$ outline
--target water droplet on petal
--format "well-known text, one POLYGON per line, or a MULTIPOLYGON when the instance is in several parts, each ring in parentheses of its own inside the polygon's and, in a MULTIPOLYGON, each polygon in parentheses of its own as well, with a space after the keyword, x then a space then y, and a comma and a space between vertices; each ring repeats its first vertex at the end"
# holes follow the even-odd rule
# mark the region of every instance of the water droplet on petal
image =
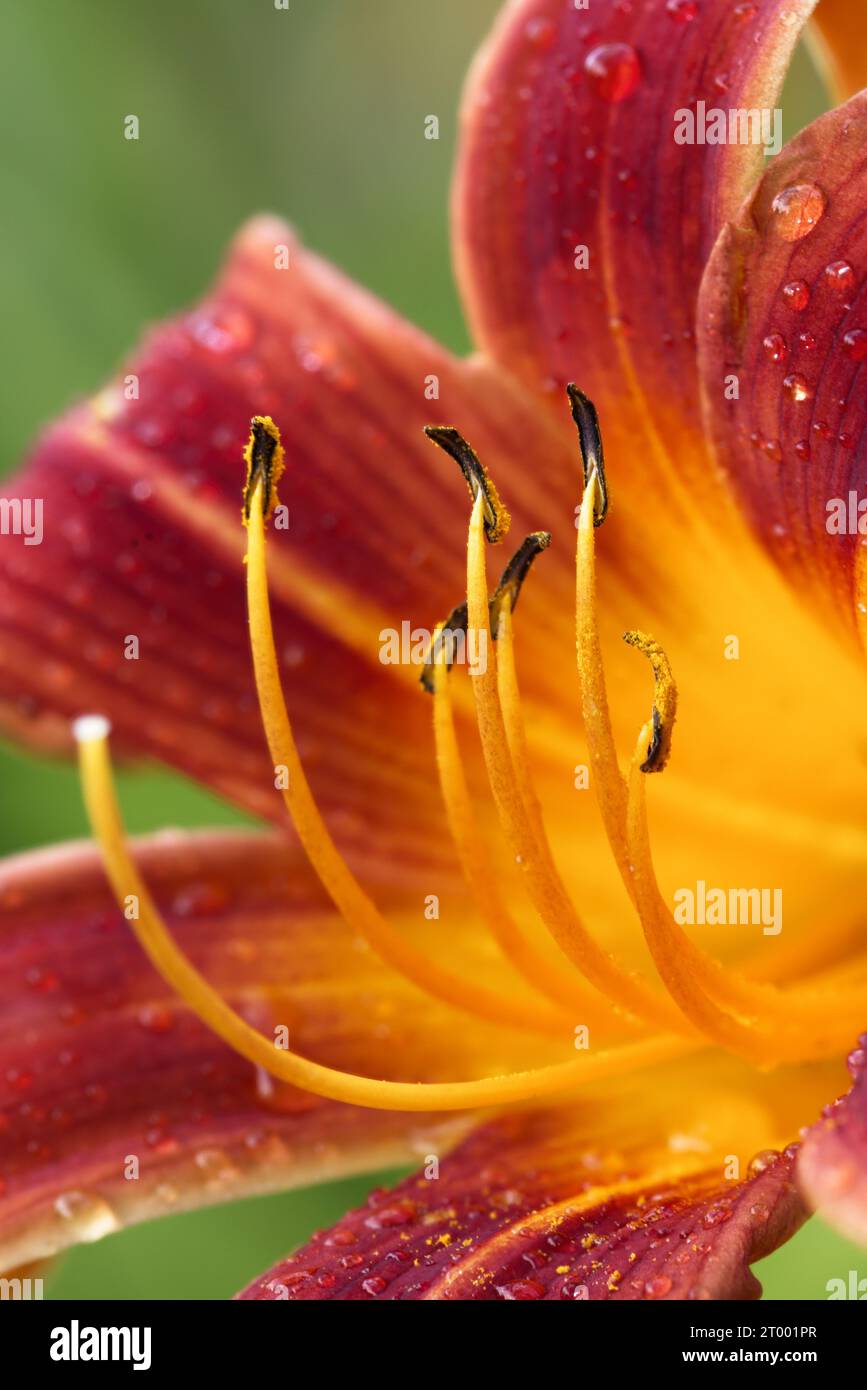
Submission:
POLYGON ((722 1203, 719 1203, 708 1208, 702 1218, 702 1223, 705 1227, 712 1228, 725 1223, 731 1218, 732 1214, 731 1207, 722 1203))
POLYGON ((774 332, 764 338, 762 346, 766 358, 773 363, 782 363, 788 355, 787 343, 781 334, 774 332))
POLYGON ((191 322, 193 337, 206 349, 216 354, 226 356, 244 351, 252 345, 255 335, 255 326, 249 315, 240 308, 228 306, 215 306, 211 308, 204 308, 194 315, 191 322))
POLYGON ((794 280, 784 285, 782 293, 785 300, 789 307, 799 312, 807 308, 810 300, 810 288, 805 280, 794 280))
POLYGON ((221 911, 228 903, 228 892, 225 886, 218 882, 202 882, 187 885, 177 893, 172 903, 172 911, 180 917, 200 917, 221 911))
POLYGON ((535 46, 544 50, 552 46, 556 38, 556 26, 552 20, 544 17, 537 17, 529 20, 526 25, 525 32, 529 41, 535 46))
POLYGON ((813 397, 813 389, 802 375, 798 373, 792 373, 784 378, 783 385, 784 389, 792 400, 796 402, 802 402, 813 397))
POLYGON ((163 1034, 169 1032, 174 1025, 174 1015, 170 1009, 163 1005, 149 1004, 142 1007, 137 1014, 137 1021, 141 1027, 150 1032, 157 1034, 163 1034))
POLYGON ((383 1293, 387 1289, 388 1285, 387 1281, 381 1276, 370 1276, 362 1282, 362 1290, 371 1297, 376 1297, 383 1293))
POLYGON ((222 1185, 236 1181, 240 1175, 238 1169, 224 1150, 217 1148, 208 1148, 196 1152, 194 1160, 197 1167, 204 1175, 209 1185, 222 1185))
POLYGON ((846 260, 837 260, 827 265, 823 273, 824 280, 829 287, 842 294, 848 294, 855 286, 855 275, 852 267, 846 260))
POLYGON ((631 45, 617 42, 599 45, 590 52, 585 60, 584 67, 594 91, 603 100, 612 103, 622 102, 635 91, 641 81, 641 68, 638 55, 631 45))
POLYGON ((852 1076, 856 1077, 863 1068, 867 1062, 867 1051, 863 1048, 856 1048, 847 1056, 847 1066, 852 1076))
POLYGON ((774 462, 780 462, 782 458, 782 452, 780 442, 775 439, 765 439, 762 444, 762 451, 768 459, 774 462))
POLYGON ((867 330, 860 328, 854 328, 846 333, 843 338, 844 353, 853 361, 860 362, 867 359, 867 330))
POLYGON ((644 1297, 650 1300, 662 1299, 671 1289, 672 1285, 672 1281, 670 1277, 664 1274, 659 1274, 652 1277, 645 1282, 643 1291, 644 1297))
POLYGON ((79 1191, 71 1191, 62 1194, 56 1198, 54 1205, 56 1211, 63 1220, 74 1226, 76 1239, 83 1243, 94 1242, 120 1229, 120 1222, 111 1208, 102 1198, 79 1191))
POLYGON ((773 228, 778 236, 789 243, 801 240, 813 231, 825 212, 826 200, 824 193, 814 184, 805 183, 790 186, 780 191, 773 200, 771 210, 773 217, 773 228))
POLYGON ((767 1149, 758 1152, 752 1157, 748 1165, 747 1173, 749 1177, 754 1177, 764 1172, 775 1164, 779 1160, 780 1156, 779 1151, 772 1149, 767 1149))
POLYGON ((679 24, 686 24, 695 19, 699 8, 697 0, 667 0, 666 10, 670 17, 679 24))
POLYGON ((545 1287, 539 1282, 532 1279, 519 1279, 497 1287, 497 1292, 502 1299, 509 1301, 535 1301, 543 1298, 545 1294, 545 1287))

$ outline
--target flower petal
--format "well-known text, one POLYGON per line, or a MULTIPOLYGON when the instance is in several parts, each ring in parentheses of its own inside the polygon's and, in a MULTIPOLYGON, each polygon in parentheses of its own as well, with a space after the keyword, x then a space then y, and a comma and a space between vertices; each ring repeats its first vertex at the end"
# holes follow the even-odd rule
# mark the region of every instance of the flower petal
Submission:
POLYGON ((755 193, 721 235, 705 274, 699 310, 702 371, 709 421, 719 460, 763 541, 790 578, 826 600, 828 609, 849 625, 858 617, 863 581, 857 511, 852 533, 849 490, 857 492, 863 468, 865 418, 861 399, 867 342, 867 231, 863 211, 867 174, 867 97, 863 93, 801 132, 772 164, 755 193))
POLYGON ((728 0, 633 5, 601 0, 579 10, 570 0, 515 0, 504 12, 471 75, 464 106, 463 139, 454 198, 456 254, 460 279, 477 342, 539 391, 575 379, 598 404, 618 479, 629 478, 645 509, 654 503, 647 481, 647 454, 670 463, 661 470, 668 504, 685 477, 707 489, 710 484, 701 446, 694 336, 696 298, 707 254, 723 221, 739 206, 761 168, 761 147, 755 144, 678 144, 674 137, 679 116, 701 100, 710 108, 773 108, 800 29, 815 0, 762 0, 735 6, 728 0))
MULTIPOLYGON (((0 1268, 8 1268, 141 1220, 250 1193, 274 1190, 405 1159, 461 1130, 461 1120, 444 1122, 329 1103, 264 1077, 196 1021, 149 965, 110 896, 97 853, 90 846, 72 846, 16 857, 0 866, 0 1268)), ((376 962, 335 918, 297 854, 275 835, 167 832, 138 844, 138 861, 183 949, 218 989, 250 1022, 270 1036, 278 1023, 288 1026, 290 1046, 329 1065, 379 1076, 416 1080, 469 1076, 516 1066, 526 1054, 527 1038, 510 1041, 500 1030, 467 1024, 376 962)), ((470 956, 468 969, 483 968, 470 956)))
MULTIPOLYGON (((516 440, 528 456, 545 457, 552 477, 575 479, 575 455, 521 391, 478 363, 460 363, 378 301, 299 246, 288 226, 262 217, 242 230, 214 292, 196 310, 155 330, 108 390, 52 427, 9 492, 44 501, 44 538, 40 546, 9 536, 0 549, 0 712, 8 727, 49 747, 68 747, 68 719, 86 710, 107 712, 125 749, 167 760, 263 816, 283 817, 258 720, 247 643, 240 508, 244 450, 252 413, 272 413, 283 431, 289 467, 281 485, 289 529, 272 528, 269 550, 276 634, 286 676, 288 698, 315 789, 329 809, 339 808, 344 841, 383 831, 385 859, 417 849, 434 856, 445 843, 436 797, 429 796, 431 769, 430 701, 418 688, 420 664, 382 664, 382 628, 432 629, 462 597, 467 493, 458 471, 422 434, 426 422, 457 422, 507 486, 516 527, 540 525, 534 484, 517 466, 516 440), (138 658, 127 659, 129 637, 138 638, 138 658)), ((559 561, 568 595, 568 554, 559 561)))
POLYGON ((867 29, 862 12, 848 0, 821 0, 812 22, 810 38, 818 41, 813 43, 820 65, 826 70, 837 101, 842 101, 858 92, 867 82, 867 29))
POLYGON ((366 1207, 356 1210, 250 1285, 238 1298, 249 1300, 310 1299, 459 1299, 468 1301, 610 1299, 757 1298, 761 1289, 748 1267, 792 1235, 806 1215, 792 1181, 792 1154, 764 1154, 742 1182, 725 1181, 722 1164, 693 1155, 680 1161, 670 1152, 632 1149, 601 1150, 584 1114, 550 1110, 500 1118, 475 1131, 435 1168, 429 1155, 426 1169, 389 1192, 374 1192, 366 1207))
POLYGON ((811 1206, 842 1234, 867 1246, 867 1035, 863 1035, 848 1061, 854 1082, 849 1092, 827 1108, 822 1118, 807 1133, 798 1162, 797 1174, 800 1187, 811 1206))

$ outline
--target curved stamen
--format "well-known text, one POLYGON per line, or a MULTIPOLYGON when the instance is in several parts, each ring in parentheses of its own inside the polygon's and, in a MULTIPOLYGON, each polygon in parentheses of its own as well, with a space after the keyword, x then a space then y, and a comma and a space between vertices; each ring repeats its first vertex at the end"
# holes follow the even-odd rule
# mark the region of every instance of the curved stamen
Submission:
MULTIPOLYGON (((765 1065, 839 1053, 852 1033, 853 1019, 839 1019, 835 1000, 833 1022, 827 1005, 819 1009, 812 1030, 793 1011, 791 998, 778 995, 769 987, 740 982, 691 942, 676 924, 660 892, 653 865, 647 826, 643 763, 653 727, 649 721, 640 732, 630 770, 627 827, 629 850, 634 870, 635 900, 645 937, 662 978, 684 1012, 708 1038, 754 1062, 765 1065)), ((863 1001, 859 1015, 863 1019, 863 1001)))
POLYGON ((598 994, 587 989, 578 977, 570 977, 535 949, 505 905, 498 881, 475 816, 461 761, 444 656, 440 656, 433 668, 435 745, 440 784, 450 830, 469 887, 481 915, 503 953, 530 984, 557 1005, 558 1028, 573 1027, 575 1017, 589 1026, 604 1025, 611 1020, 611 1009, 602 1008, 598 994))
POLYGON ((499 698, 495 659, 490 638, 482 501, 478 497, 473 506, 469 530, 467 580, 469 624, 487 636, 490 656, 485 672, 475 675, 473 685, 480 735, 491 787, 505 834, 523 870, 532 903, 562 951, 591 983, 613 1003, 635 1017, 678 1032, 686 1029, 683 1016, 667 999, 654 993, 644 982, 622 970, 615 960, 593 940, 578 916, 556 868, 546 839, 537 839, 527 807, 526 792, 511 757, 499 698))
POLYGON ((79 765, 86 809, 116 898, 122 910, 132 894, 138 901, 138 915, 130 921, 135 935, 156 970, 200 1020, 242 1056, 280 1080, 326 1098, 376 1109, 416 1111, 459 1110, 538 1100, 578 1088, 582 1083, 603 1079, 668 1060, 689 1049, 681 1040, 656 1038, 553 1065, 469 1081, 416 1083, 379 1080, 331 1068, 277 1046, 240 1017, 180 951, 129 854, 109 757, 107 721, 96 717, 80 722, 76 730, 79 743, 79 765))
POLYGON ((486 469, 471 446, 455 428, 450 426, 426 426, 424 431, 428 438, 457 462, 467 483, 471 498, 475 502, 480 493, 483 497, 485 533, 489 542, 494 543, 504 538, 510 527, 510 518, 486 469))
POLYGON ((489 604, 489 619, 493 639, 497 640, 499 635, 500 615, 503 607, 506 603, 512 613, 515 609, 524 583, 535 558, 551 545, 551 533, 542 531, 529 534, 507 564, 503 572, 489 604))
POLYGON ((672 734, 676 716, 677 690, 667 656, 662 648, 652 637, 637 631, 629 631, 622 636, 625 642, 641 651, 650 661, 654 677, 654 697, 651 724, 652 734, 641 769, 643 773, 660 772, 664 770, 670 754, 672 734))
POLYGON ((577 533, 576 576, 576 647, 583 721, 588 743, 592 774, 591 780, 607 837, 624 884, 632 898, 628 853, 625 834, 626 804, 626 786, 618 763, 608 702, 597 616, 598 610, 595 557, 594 518, 598 495, 598 482, 596 472, 591 470, 584 488, 577 533))
POLYGON ((300 759, 282 691, 271 620, 267 581, 262 487, 254 486, 249 511, 247 569, 247 595, 252 657, 263 725, 274 765, 286 767, 288 784, 282 791, 284 802, 310 862, 337 909, 353 929, 364 938, 380 958, 425 991, 473 1015, 504 1026, 539 1031, 539 1010, 519 1000, 506 999, 475 980, 462 977, 443 967, 419 951, 385 919, 346 864, 328 830, 314 798, 300 759))
POLYGON ((578 431, 585 489, 591 477, 595 475, 597 486, 593 512, 594 527, 602 526, 608 511, 608 498, 602 439, 597 412, 594 403, 573 383, 569 383, 566 388, 573 419, 578 431))
MULTIPOLYGON (((701 989, 714 1005, 701 1025, 695 1012, 688 1014, 698 1026, 710 1026, 718 1042, 727 1034, 715 1005, 729 1011, 730 1016, 773 1030, 775 1037, 798 1030, 795 1051, 801 1056, 805 1045, 824 1037, 831 999, 844 1041, 847 1029, 857 1025, 867 1003, 862 989, 840 992, 804 986, 783 992, 724 968, 691 942, 672 916, 656 885, 646 828, 642 835, 643 787, 632 772, 628 794, 617 760, 610 720, 597 617, 595 577, 595 538, 592 524, 595 480, 591 475, 582 502, 577 551, 577 653, 586 731, 596 778, 597 798, 608 838, 625 887, 638 912, 648 944, 665 940, 669 949, 663 956, 670 978, 656 964, 671 990, 670 980, 679 979, 680 994, 670 991, 684 1010, 685 991, 701 989), (682 971, 673 970, 674 955, 679 953, 682 971)), ((665 652, 653 638, 639 633, 627 633, 624 639, 648 656, 654 673, 654 702, 652 718, 641 734, 647 737, 637 772, 661 771, 668 757, 676 708, 676 689, 665 652)), ((744 1036, 736 1027, 730 1034, 736 1050, 743 1050, 744 1036)))

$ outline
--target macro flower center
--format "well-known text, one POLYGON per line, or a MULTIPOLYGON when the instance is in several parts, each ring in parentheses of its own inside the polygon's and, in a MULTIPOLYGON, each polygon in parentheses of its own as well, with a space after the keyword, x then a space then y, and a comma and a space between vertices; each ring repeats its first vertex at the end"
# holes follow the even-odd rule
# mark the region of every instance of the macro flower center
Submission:
POLYGON ((527 987, 522 993, 493 986, 434 961, 389 921, 345 861, 325 822, 302 766, 282 686, 272 627, 266 560, 266 532, 285 465, 279 430, 270 416, 254 417, 247 449, 242 520, 247 529, 246 588, 252 657, 263 727, 287 811, 313 869, 339 913, 385 964, 427 994, 473 1018, 546 1039, 573 1053, 565 1060, 501 1075, 456 1081, 392 1081, 342 1072, 278 1046, 239 1016, 194 967, 175 943, 129 852, 114 786, 105 719, 91 715, 75 723, 85 804, 118 903, 138 905, 130 925, 155 968, 200 1019, 239 1053, 280 1080, 325 1097, 371 1107, 402 1110, 455 1110, 539 1099, 714 1045, 762 1067, 840 1052, 863 1020, 863 988, 842 983, 832 971, 783 989, 751 976, 749 969, 726 969, 688 937, 661 893, 654 869, 645 794, 646 778, 663 772, 670 754, 678 695, 667 653, 651 635, 630 630, 623 639, 650 662, 654 691, 650 717, 640 728, 626 775, 622 773, 612 731, 598 618, 595 532, 605 523, 609 501, 598 418, 591 402, 573 385, 567 394, 578 434, 584 479, 576 548, 576 645, 584 724, 596 797, 610 850, 660 979, 650 979, 625 967, 599 941, 582 919, 555 861, 536 794, 515 665, 515 608, 532 566, 551 541, 547 531, 527 535, 489 593, 485 552, 509 531, 510 519, 495 486, 470 444, 452 427, 432 426, 425 433, 461 467, 472 500, 467 546, 466 598, 435 631, 421 682, 432 697, 437 770, 448 824, 469 894, 486 929, 527 987), (531 906, 561 957, 542 951, 500 885, 465 776, 452 709, 445 630, 475 632, 490 656, 471 681, 479 738, 500 832, 521 874, 531 906), (576 1052, 578 1027, 606 1037, 605 1046, 576 1052))

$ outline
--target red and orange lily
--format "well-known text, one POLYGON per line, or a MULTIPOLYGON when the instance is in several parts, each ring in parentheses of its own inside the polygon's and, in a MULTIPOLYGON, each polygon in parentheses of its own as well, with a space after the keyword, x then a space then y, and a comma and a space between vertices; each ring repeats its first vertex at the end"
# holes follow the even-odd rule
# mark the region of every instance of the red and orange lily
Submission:
POLYGON ((828 532, 827 503, 859 487, 865 422, 858 377, 867 355, 866 37, 844 1, 768 0, 513 0, 475 64, 466 95, 454 201, 456 265, 478 352, 458 361, 303 248, 283 223, 260 217, 241 231, 215 289, 197 309, 155 331, 112 385, 47 431, 15 487, 46 504, 44 544, 0 550, 0 707, 5 727, 38 748, 67 750, 77 724, 85 798, 97 842, 19 856, 0 865, 0 1252, 7 1268, 164 1212, 419 1157, 422 1169, 254 1282, 242 1298, 742 1298, 759 1293, 748 1265, 787 1238, 817 1205, 841 1229, 867 1239, 867 1072, 856 1048, 848 1097, 844 1056, 867 1021, 867 976, 858 915, 865 857, 863 748, 865 583, 860 535, 828 532), (756 145, 676 143, 672 116, 682 108, 773 109, 792 48, 809 20, 843 104, 791 141, 762 176, 756 145), (162 833, 126 846, 107 753, 109 720, 118 753, 167 761, 278 827, 269 833, 162 833), (467 629, 488 639, 486 668, 468 679, 434 648, 423 693, 416 666, 379 660, 383 630, 442 622, 465 593, 467 629), (672 909, 671 885, 776 885, 786 925, 683 926, 672 909), (484 560, 509 527, 529 542, 494 590, 484 560), (285 449, 288 527, 264 536, 285 449), (244 520, 238 523, 239 463, 253 417, 244 520), (472 496, 468 539, 462 480, 421 431, 460 462, 472 496))

